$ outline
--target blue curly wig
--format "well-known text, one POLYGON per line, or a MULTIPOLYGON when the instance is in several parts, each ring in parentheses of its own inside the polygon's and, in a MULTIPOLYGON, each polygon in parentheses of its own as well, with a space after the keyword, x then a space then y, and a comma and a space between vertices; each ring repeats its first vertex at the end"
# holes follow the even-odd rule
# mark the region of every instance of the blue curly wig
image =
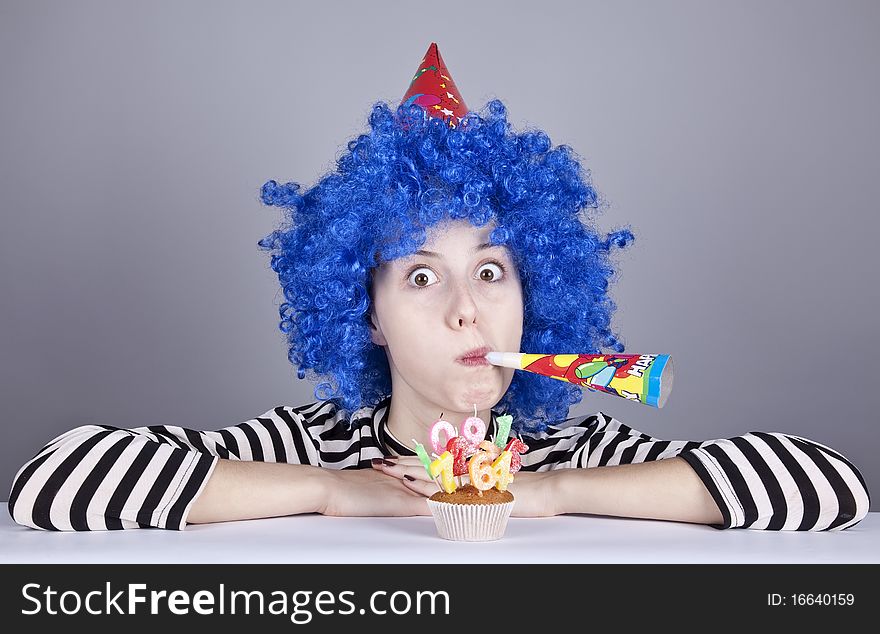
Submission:
MULTIPOLYGON (((376 101, 369 116, 370 131, 350 141, 337 161, 337 167, 304 192, 298 183, 265 182, 260 191, 263 204, 286 209, 283 225, 258 242, 260 249, 271 253, 271 267, 277 274, 286 300, 279 306, 280 330, 287 335, 289 361, 298 368, 298 378, 316 381, 315 398, 332 401, 345 413, 376 404, 391 392, 390 370, 383 348, 371 342, 369 316, 372 270, 382 262, 412 254, 426 242, 427 228, 446 219, 467 219, 478 228, 495 219, 490 243, 507 245, 520 273, 524 303, 522 351, 533 353, 577 353, 624 352, 624 343, 610 330, 611 316, 617 307, 607 292, 615 271, 610 260, 611 248, 623 248, 635 239, 629 227, 602 236, 590 225, 588 213, 599 208, 599 198, 573 150, 564 144, 552 148, 548 135, 540 130, 513 132, 502 100, 492 99, 481 112, 470 111, 455 128, 414 105, 392 109, 386 102, 376 101)), ((515 431, 541 431, 551 422, 566 419, 571 405, 581 402, 584 388, 525 372, 515 372, 510 387, 494 410, 513 415, 515 431)))

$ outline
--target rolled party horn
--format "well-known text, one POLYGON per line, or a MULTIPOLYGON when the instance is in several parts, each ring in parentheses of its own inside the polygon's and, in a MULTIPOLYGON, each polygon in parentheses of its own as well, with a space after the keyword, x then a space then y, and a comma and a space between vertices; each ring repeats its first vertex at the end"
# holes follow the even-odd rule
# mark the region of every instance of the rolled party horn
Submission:
POLYGON ((516 352, 493 352, 486 353, 485 358, 493 365, 531 372, 584 387, 592 391, 598 391, 659 408, 663 407, 671 391, 673 382, 673 367, 671 355, 665 354, 535 354, 516 352))

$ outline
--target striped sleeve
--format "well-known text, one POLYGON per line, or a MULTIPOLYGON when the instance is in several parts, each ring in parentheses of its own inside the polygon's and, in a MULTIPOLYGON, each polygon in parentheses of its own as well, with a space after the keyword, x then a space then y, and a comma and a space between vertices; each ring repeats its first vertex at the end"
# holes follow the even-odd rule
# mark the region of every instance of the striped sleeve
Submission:
POLYGON ((38 529, 66 531, 115 530, 151 527, 184 530, 190 509, 208 481, 219 459, 246 460, 300 464, 320 464, 318 445, 309 432, 315 422, 327 417, 319 403, 305 408, 278 407, 248 421, 214 431, 198 431, 177 426, 163 425, 126 429, 103 425, 86 425, 72 429, 49 442, 15 474, 7 506, 15 523, 38 529))
POLYGON ((660 440, 639 432, 600 412, 596 417, 598 421, 576 465, 584 467, 636 463, 679 456, 691 465, 711 494, 723 515, 723 523, 714 527, 809 531, 840 530, 856 525, 869 512, 870 500, 864 479, 856 467, 841 454, 826 446, 805 438, 777 432, 752 432, 733 438, 699 442, 660 440))

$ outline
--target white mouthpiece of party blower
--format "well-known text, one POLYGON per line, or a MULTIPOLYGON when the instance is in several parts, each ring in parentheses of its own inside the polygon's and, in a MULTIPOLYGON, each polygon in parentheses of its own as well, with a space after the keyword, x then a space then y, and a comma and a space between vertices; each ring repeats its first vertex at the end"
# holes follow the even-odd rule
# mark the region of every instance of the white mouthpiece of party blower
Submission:
POLYGON ((517 369, 521 369, 520 361, 521 359, 522 353, 509 352, 501 352, 491 351, 484 356, 493 365, 517 369))

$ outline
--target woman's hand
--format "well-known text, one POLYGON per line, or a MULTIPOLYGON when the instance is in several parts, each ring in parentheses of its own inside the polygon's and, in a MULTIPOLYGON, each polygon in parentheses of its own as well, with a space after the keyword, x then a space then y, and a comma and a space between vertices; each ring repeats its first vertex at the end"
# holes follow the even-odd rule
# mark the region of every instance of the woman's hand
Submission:
POLYGON ((557 505, 558 497, 555 484, 558 472, 551 471, 533 472, 521 471, 514 474, 514 481, 507 487, 515 498, 515 502, 512 513, 513 517, 546 517, 562 514, 557 505))
MULTIPOLYGON (((556 508, 555 480, 553 471, 539 472, 529 472, 519 471, 514 476, 514 481, 507 487, 516 499, 512 514, 516 517, 543 517, 559 514, 556 508)), ((429 477, 424 467, 417 457, 405 456, 373 461, 373 469, 398 480, 411 491, 427 498, 440 489, 438 484, 429 477)))
POLYGON ((337 470, 322 469, 322 489, 324 494, 317 512, 330 516, 410 516, 430 514, 424 495, 410 489, 399 479, 391 478, 380 472, 368 469, 337 470))

